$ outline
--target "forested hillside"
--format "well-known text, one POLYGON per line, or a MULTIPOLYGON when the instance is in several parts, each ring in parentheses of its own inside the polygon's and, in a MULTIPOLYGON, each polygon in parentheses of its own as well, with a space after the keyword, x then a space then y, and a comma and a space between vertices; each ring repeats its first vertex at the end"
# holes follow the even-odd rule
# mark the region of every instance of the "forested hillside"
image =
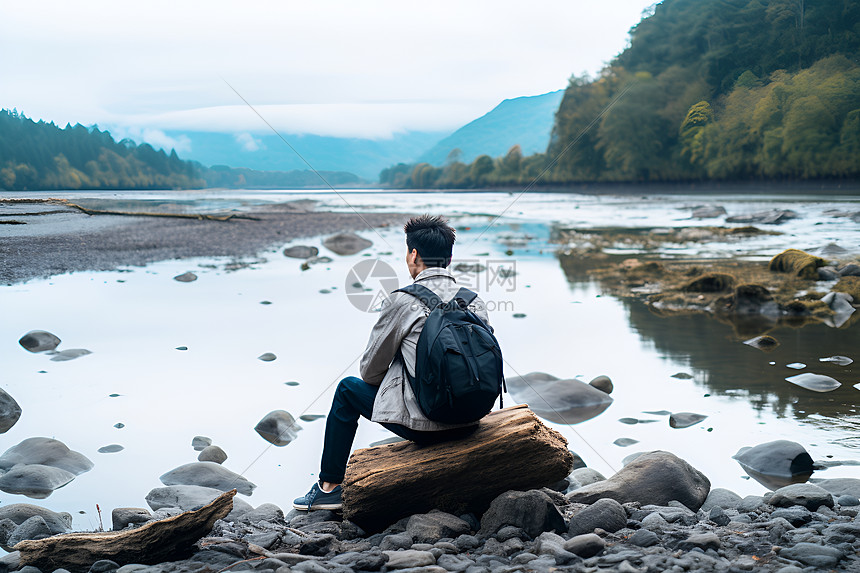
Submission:
MULTIPOLYGON (((145 144, 139 145, 127 138, 117 143, 109 132, 80 125, 67 125, 63 130, 51 123, 35 122, 16 111, 0 110, 0 190, 16 191, 76 189, 144 190, 151 189, 184 189, 210 187, 243 188, 323 188, 327 186, 316 173, 306 170, 280 171, 259 171, 221 166, 205 167, 196 162, 182 161, 172 149, 169 154, 145 144)), ((364 182, 353 173, 321 171, 327 183, 336 186, 355 186, 364 182)))
POLYGON ((664 0, 631 31, 630 45, 596 78, 572 78, 559 108, 547 153, 523 158, 514 149, 504 158, 479 157, 470 165, 451 163, 440 170, 424 165, 394 167, 380 174, 385 183, 409 187, 476 187, 527 184, 544 172, 537 184, 712 180, 855 178, 860 176, 860 0, 833 0, 812 3, 804 0, 664 0))
POLYGON ((10 190, 69 189, 178 189, 202 187, 204 183, 198 176, 193 165, 180 159, 174 151, 168 154, 161 150, 157 151, 147 144, 138 146, 131 140, 116 142, 108 132, 78 124, 61 129, 52 123, 34 122, 16 111, 0 110, 0 189, 10 190))

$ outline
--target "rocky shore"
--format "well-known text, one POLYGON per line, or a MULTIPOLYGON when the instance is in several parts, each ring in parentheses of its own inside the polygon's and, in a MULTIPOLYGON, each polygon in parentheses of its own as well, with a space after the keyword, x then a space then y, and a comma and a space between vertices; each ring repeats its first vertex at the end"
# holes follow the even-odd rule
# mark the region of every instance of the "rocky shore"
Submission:
MULTIPOLYGON (((230 512, 180 560, 147 565, 99 560, 80 570, 95 573, 167 573, 193 571, 344 573, 351 571, 374 571, 499 573, 516 571, 637 572, 679 571, 856 571, 860 565, 860 479, 844 478, 792 484, 763 495, 742 497, 725 489, 711 488, 708 479, 688 463, 665 451, 641 454, 608 480, 591 468, 579 467, 555 487, 501 493, 483 514, 455 515, 438 511, 409 516, 377 532, 366 531, 331 511, 287 512, 270 503, 254 508, 238 499, 230 512)), ((40 570, 25 564, 27 558, 9 546, 23 539, 46 537, 68 528, 68 517, 28 504, 13 504, 0 510, 0 542, 14 551, 0 559, 0 568, 36 573, 40 570)), ((198 508, 221 494, 221 490, 182 485, 155 489, 147 498, 155 512, 140 508, 122 508, 113 510, 113 529, 122 530, 198 508)))

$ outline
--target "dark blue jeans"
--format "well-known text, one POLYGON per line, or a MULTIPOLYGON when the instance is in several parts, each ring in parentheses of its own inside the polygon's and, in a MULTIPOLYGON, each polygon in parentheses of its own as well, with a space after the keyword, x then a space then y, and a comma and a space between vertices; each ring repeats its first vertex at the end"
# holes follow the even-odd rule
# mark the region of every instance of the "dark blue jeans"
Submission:
MULTIPOLYGON (((375 398, 379 387, 366 383, 359 378, 350 376, 339 382, 326 423, 323 452, 319 477, 320 481, 338 484, 343 481, 348 460, 360 417, 371 418, 375 398)), ((384 423, 380 424, 402 438, 424 445, 464 437, 474 431, 476 426, 439 431, 417 431, 399 424, 384 423)))

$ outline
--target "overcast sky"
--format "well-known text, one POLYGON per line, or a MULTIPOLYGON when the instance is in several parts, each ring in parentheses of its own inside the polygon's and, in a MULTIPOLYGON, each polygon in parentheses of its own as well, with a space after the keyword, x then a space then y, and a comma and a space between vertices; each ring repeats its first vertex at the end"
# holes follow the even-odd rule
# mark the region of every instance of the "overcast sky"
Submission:
POLYGON ((564 89, 571 74, 594 73, 625 47, 629 32, 652 0, 378 1, 262 1, 172 0, 124 1, 0 1, 0 108, 16 108, 31 117, 59 123, 97 124, 128 135, 148 133, 150 141, 165 129, 263 133, 269 129, 226 84, 225 80, 283 133, 380 138, 402 130, 452 130, 483 114, 504 99, 564 89))

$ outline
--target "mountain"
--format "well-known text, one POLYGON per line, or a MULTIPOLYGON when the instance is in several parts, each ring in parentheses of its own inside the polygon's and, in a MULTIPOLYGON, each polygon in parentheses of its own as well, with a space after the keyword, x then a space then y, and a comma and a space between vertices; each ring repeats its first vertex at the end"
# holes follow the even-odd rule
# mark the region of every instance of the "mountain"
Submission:
POLYGON ((561 99, 547 152, 524 156, 519 148, 478 156, 470 164, 452 159, 440 167, 425 163, 394 165, 380 172, 380 183, 395 188, 473 188, 600 183, 843 180, 860 180, 860 0, 809 2, 794 0, 662 0, 630 31, 630 45, 595 77, 572 78, 561 99))
POLYGON ((396 135, 390 139, 379 140, 284 134, 284 139, 296 150, 294 151, 275 134, 240 134, 174 131, 167 131, 167 135, 178 140, 188 140, 191 149, 183 152, 183 157, 208 166, 220 165, 264 171, 307 170, 308 166, 296 153, 300 153, 315 170, 350 172, 368 180, 376 180, 380 170, 394 163, 411 161, 450 132, 410 132, 396 135))
POLYGON ((480 155, 498 157, 507 153, 512 146, 519 145, 523 154, 544 153, 549 143, 555 115, 564 93, 563 89, 536 96, 527 96, 504 100, 488 113, 460 128, 417 158, 419 162, 424 162, 437 166, 443 165, 452 150, 459 149, 461 153, 459 161, 470 162, 480 155))

